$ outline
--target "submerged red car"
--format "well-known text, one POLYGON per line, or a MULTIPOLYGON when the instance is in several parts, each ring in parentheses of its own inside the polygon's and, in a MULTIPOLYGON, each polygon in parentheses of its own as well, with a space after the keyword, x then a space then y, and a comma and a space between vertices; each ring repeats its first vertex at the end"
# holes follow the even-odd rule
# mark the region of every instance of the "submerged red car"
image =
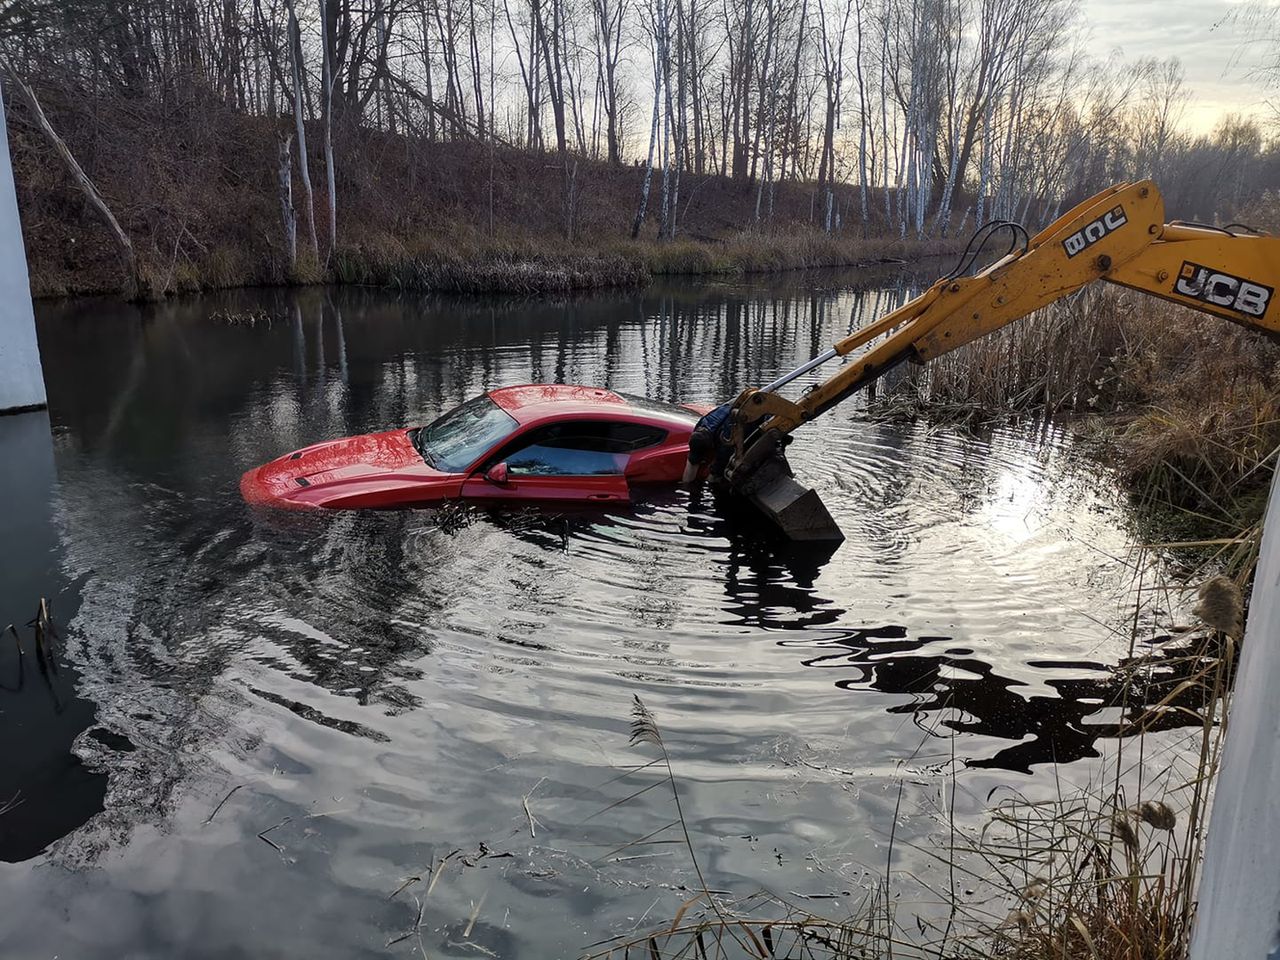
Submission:
POLYGON ((241 493, 250 504, 289 508, 390 508, 419 506, 454 498, 492 502, 521 501, 594 504, 626 504, 636 486, 677 484, 686 464, 689 437, 698 419, 708 408, 667 404, 599 388, 539 383, 495 389, 460 405, 427 426, 368 434, 319 443, 287 454, 243 474, 241 493))

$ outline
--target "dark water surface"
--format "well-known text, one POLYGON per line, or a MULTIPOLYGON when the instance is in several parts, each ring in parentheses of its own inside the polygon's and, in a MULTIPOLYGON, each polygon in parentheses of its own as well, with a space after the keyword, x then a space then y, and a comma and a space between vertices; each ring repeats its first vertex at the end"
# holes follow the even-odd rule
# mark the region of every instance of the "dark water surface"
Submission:
POLYGON ((589 942, 677 910, 692 872, 677 845, 622 846, 673 819, 664 790, 592 816, 652 780, 651 771, 615 778, 651 754, 627 744, 632 695, 639 695, 662 723, 708 882, 723 889, 852 894, 883 873, 899 784, 907 783, 894 863, 911 867, 911 845, 937 833, 928 803, 956 782, 955 816, 977 821, 994 786, 1035 787, 1096 757, 1114 665, 1127 649, 1128 543, 1114 486, 1055 434, 1013 429, 985 436, 873 421, 852 401, 799 433, 791 460, 822 493, 850 539, 825 563, 774 552, 700 496, 677 492, 618 516, 488 515, 466 510, 256 516, 239 501, 237 479, 245 468, 314 440, 420 422, 489 387, 532 380, 595 383, 664 400, 718 401, 770 378, 908 296, 908 283, 890 277, 830 275, 756 283, 692 284, 570 302, 425 298, 364 290, 245 291, 138 308, 106 302, 43 304, 38 323, 51 411, 0 431, 8 484, 25 498, 7 517, 0 623, 28 620, 40 595, 52 597, 61 637, 57 673, 48 683, 8 637, 0 641, 0 808, 0 857, 0 939, 3 957, 353 957, 419 954, 416 936, 385 946, 412 927, 434 863, 455 850, 424 903, 420 935, 429 956, 573 957, 589 942), (258 312, 255 324, 227 324, 226 313, 258 312))

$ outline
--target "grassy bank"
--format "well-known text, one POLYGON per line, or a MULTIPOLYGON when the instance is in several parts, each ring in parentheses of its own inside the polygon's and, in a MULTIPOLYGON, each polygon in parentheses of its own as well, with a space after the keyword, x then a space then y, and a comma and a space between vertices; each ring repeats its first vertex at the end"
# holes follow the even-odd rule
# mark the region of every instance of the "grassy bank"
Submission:
MULTIPOLYGON (((948 250, 946 243, 889 239, 865 239, 830 235, 796 226, 790 233, 745 231, 714 240, 677 239, 626 241, 602 238, 597 244, 562 244, 555 241, 515 243, 493 241, 480 237, 446 246, 388 238, 338 251, 331 268, 299 278, 281 277, 268 282, 335 282, 466 293, 539 293, 642 286, 657 276, 729 275, 772 271, 862 265, 911 260, 948 250)), ((179 291, 224 284, 196 283, 192 286, 175 286, 179 291)))
MULTIPOLYGON (((644 173, 640 167, 572 158, 572 218, 566 215, 564 166, 555 154, 463 141, 443 143, 359 127, 343 127, 334 134, 337 239, 331 252, 326 237, 328 214, 318 127, 309 134, 318 251, 310 244, 302 181, 294 158, 292 192, 297 214, 298 260, 288 262, 279 193, 277 131, 291 131, 291 123, 236 112, 217 100, 163 104, 146 98, 99 100, 36 84, 44 109, 109 206, 135 250, 145 294, 153 295, 244 285, 333 282, 366 283, 444 290, 522 293, 643 284, 654 275, 727 273, 859 264, 940 252, 950 244, 901 240, 880 223, 856 224, 861 199, 850 186, 837 187, 837 206, 847 225, 829 234, 818 228, 819 194, 813 183, 786 182, 760 193, 758 183, 687 171, 681 178, 676 237, 658 240, 662 172, 655 174, 646 223, 637 240, 630 237, 644 173)), ((9 130, 33 292, 38 296, 118 292, 131 281, 118 247, 20 101, 9 104, 9 130)), ((884 199, 875 197, 871 207, 879 216, 884 199)))

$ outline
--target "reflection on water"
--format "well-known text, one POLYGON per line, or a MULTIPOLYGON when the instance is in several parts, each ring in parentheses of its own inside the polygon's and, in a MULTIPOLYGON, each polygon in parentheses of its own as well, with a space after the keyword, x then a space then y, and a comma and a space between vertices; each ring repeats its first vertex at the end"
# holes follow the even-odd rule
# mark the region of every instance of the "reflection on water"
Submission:
MULTIPOLYGON (((680 903, 685 864, 669 852, 603 856, 670 818, 660 802, 589 820, 632 789, 615 769, 636 759, 626 746, 629 703, 638 693, 661 720, 677 764, 691 832, 716 887, 798 889, 860 883, 889 830, 899 769, 929 736, 966 761, 959 788, 978 797, 998 782, 1041 783, 1043 765, 1089 757, 1122 720, 1097 716, 1117 691, 1114 667, 1126 654, 1131 578, 1108 484, 1057 436, 1008 430, 982 437, 872 421, 854 400, 799 433, 790 453, 798 472, 817 486, 850 539, 829 557, 780 548, 705 492, 662 494, 621 515, 494 513, 455 504, 434 510, 301 516, 252 512, 238 499, 237 478, 246 467, 316 440, 424 421, 491 386, 550 380, 599 384, 668 401, 713 402, 769 379, 910 295, 903 278, 835 275, 769 282, 658 286, 642 294, 566 301, 426 298, 359 290, 245 291, 137 308, 95 301, 43 306, 40 327, 54 425, 56 574, 78 597, 65 614, 65 654, 97 716, 77 719, 76 761, 110 775, 106 794, 76 793, 103 810, 33 862, 0 871, 0 892, 26 922, 0 919, 0 943, 15 955, 176 955, 196 941, 209 956, 259 956, 264 943, 288 955, 373 956, 414 921, 421 885, 390 894, 456 849, 424 908, 423 943, 435 955, 566 956, 609 930, 680 903), (85 922, 65 924, 59 903, 85 922)), ((18 748, 50 765, 68 758, 66 739, 38 731, 18 748)), ((920 840, 931 826, 926 817, 901 823, 897 835, 920 840)))
MULTIPOLYGON (((973 649, 954 646, 948 637, 909 637, 906 627, 895 625, 854 630, 833 636, 780 641, 780 646, 803 649, 805 666, 833 670, 840 674, 834 686, 845 690, 870 689, 909 696, 911 700, 888 707, 888 713, 909 714, 922 728, 936 733, 933 718, 942 730, 979 735, 1012 744, 985 756, 965 757, 966 765, 1030 773, 1035 764, 1066 763, 1098 756, 1099 739, 1135 735, 1141 730, 1164 729, 1197 722, 1194 712, 1205 708, 1203 685, 1183 685, 1203 668, 1202 652, 1197 644, 1164 646, 1122 662, 1118 671, 1103 663, 1047 660, 1028 664, 1036 669, 1084 674, 1044 680, 1052 695, 1022 693, 1025 682, 1001 675, 997 667, 974 656, 973 649), (1117 709, 1114 722, 1089 722, 1105 708, 1117 709), (1149 709, 1158 703, 1166 708, 1152 721, 1149 709)), ((1167 635, 1154 639, 1159 645, 1173 638, 1167 635)))
MULTIPOLYGON (((72 751, 73 740, 95 721, 92 704, 76 696, 77 672, 64 658, 57 635, 35 627, 42 598, 52 605, 54 616, 75 614, 74 589, 64 590, 55 568, 58 561, 51 502, 54 473, 49 417, 43 412, 0 417, 0 758, 0 861, 28 860, 101 809, 107 783, 105 773, 91 772, 72 751)), ((94 736, 110 738, 104 730, 93 730, 94 736)))

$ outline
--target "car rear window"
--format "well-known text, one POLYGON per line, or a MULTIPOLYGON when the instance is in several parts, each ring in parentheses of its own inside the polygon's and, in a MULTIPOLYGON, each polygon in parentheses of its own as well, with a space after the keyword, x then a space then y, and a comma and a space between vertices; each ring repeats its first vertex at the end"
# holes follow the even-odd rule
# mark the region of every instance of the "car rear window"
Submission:
POLYGON ((518 423, 487 396, 481 396, 465 403, 443 415, 420 432, 417 443, 432 467, 447 472, 459 472, 466 469, 487 451, 516 429, 518 423))

